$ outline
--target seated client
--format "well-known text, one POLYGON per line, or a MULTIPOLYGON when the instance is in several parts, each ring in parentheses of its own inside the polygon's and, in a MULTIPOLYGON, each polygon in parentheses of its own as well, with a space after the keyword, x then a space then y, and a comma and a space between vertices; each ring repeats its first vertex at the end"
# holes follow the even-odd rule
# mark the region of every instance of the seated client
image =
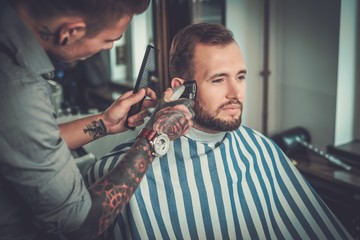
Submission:
MULTIPOLYGON (((198 89, 194 107, 195 115, 194 124, 189 133, 171 142, 167 153, 155 159, 139 186, 113 227, 109 228, 107 234, 114 239, 300 239, 352 239, 349 234, 321 199, 278 146, 260 133, 240 124, 246 89, 246 68, 241 51, 230 30, 220 25, 200 23, 186 27, 177 33, 172 42, 170 53, 171 87, 176 87, 191 79, 196 80, 198 89)), ((117 164, 130 145, 119 145, 115 150, 96 163, 87 176, 90 182, 107 172, 117 164)))

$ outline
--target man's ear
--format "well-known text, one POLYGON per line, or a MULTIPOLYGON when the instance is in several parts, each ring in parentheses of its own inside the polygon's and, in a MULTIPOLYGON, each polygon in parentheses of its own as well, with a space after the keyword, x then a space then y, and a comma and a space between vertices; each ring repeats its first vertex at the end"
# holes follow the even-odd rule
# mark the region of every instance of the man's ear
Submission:
POLYGON ((173 88, 173 89, 179 86, 183 85, 184 81, 183 79, 179 78, 173 78, 171 81, 171 88, 173 88))
POLYGON ((81 21, 76 21, 65 23, 60 27, 58 40, 58 44, 63 46, 65 45, 74 43, 85 36, 86 32, 86 26, 85 22, 80 20, 81 21))

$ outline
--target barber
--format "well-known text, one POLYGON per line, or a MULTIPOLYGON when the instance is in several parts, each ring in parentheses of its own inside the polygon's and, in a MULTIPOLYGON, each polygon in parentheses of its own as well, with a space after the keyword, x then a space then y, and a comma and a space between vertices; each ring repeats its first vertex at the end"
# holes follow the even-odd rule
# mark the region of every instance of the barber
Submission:
MULTIPOLYGON (((145 101, 143 111, 129 119, 129 125, 133 127, 141 125, 146 114, 146 108, 156 105, 155 93, 149 89, 142 90, 135 94, 128 92, 118 99, 103 113, 58 126, 56 120, 55 110, 51 100, 52 93, 47 81, 52 79, 54 68, 50 61, 49 56, 61 62, 70 63, 85 59, 102 50, 112 48, 115 40, 120 39, 130 22, 134 14, 139 14, 146 10, 149 4, 149 0, 74 0, 70 1, 58 0, 0 0, 0 169, 0 239, 94 239, 108 227, 134 192, 154 157, 154 145, 144 137, 139 137, 117 168, 110 172, 87 190, 69 149, 73 149, 106 135, 126 131, 124 124, 128 110, 131 106, 147 96, 150 100, 145 101)), ((192 102, 187 100, 170 101, 172 90, 167 90, 158 104, 146 128, 149 133, 170 135, 171 140, 184 134, 192 124, 192 102), (169 113, 176 114, 177 118, 164 124, 158 124, 169 117, 169 113)))

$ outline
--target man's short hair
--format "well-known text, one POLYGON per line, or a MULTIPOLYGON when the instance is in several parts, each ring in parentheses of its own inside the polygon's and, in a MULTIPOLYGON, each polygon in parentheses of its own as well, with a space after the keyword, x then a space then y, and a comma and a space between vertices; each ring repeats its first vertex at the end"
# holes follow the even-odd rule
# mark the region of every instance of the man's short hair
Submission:
POLYGON ((87 25, 87 36, 90 37, 98 34, 101 30, 110 26, 114 21, 118 21, 122 17, 126 15, 134 15, 142 13, 149 7, 150 0, 11 0, 15 4, 24 4, 28 9, 31 15, 35 19, 46 19, 59 16, 79 16, 84 18, 87 25))
POLYGON ((193 63, 193 58, 196 44, 216 45, 225 46, 235 41, 234 37, 232 32, 224 26, 219 24, 201 23, 189 25, 179 31, 174 37, 171 46, 169 60, 169 67, 171 78, 177 77, 181 78, 185 80, 189 80, 193 78, 195 67, 193 63))

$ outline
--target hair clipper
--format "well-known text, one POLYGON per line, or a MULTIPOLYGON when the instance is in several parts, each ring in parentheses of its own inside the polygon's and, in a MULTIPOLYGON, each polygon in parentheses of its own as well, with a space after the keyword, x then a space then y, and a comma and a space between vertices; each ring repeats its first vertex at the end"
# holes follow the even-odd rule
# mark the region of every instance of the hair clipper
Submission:
POLYGON ((196 82, 195 80, 188 80, 190 81, 185 81, 181 86, 174 88, 173 93, 174 91, 173 95, 170 100, 172 101, 176 100, 180 98, 184 98, 191 99, 191 100, 195 99, 197 91, 197 87, 196 82))

